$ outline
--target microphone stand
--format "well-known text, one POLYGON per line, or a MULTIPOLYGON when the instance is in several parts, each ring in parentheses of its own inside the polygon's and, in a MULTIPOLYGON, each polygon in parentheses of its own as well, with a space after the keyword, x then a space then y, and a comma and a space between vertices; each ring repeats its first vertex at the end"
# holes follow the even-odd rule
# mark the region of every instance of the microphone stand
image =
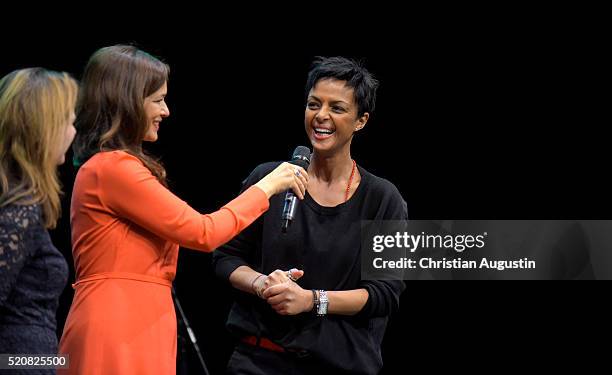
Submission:
POLYGON ((172 294, 174 302, 176 307, 179 312, 179 323, 182 323, 185 327, 193 347, 199 359, 201 365, 204 371, 204 375, 209 375, 208 369, 202 356, 194 333, 190 326, 186 316, 181 306, 175 291, 174 286, 172 286, 172 294))

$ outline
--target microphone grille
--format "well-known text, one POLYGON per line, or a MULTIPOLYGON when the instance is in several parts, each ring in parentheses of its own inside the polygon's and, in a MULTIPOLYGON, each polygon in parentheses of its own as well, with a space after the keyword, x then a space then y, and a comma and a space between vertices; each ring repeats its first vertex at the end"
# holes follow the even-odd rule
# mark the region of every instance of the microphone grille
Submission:
POLYGON ((297 147, 296 147, 293 153, 292 159, 292 163, 302 166, 303 168, 307 168, 310 162, 310 157, 311 153, 309 148, 305 146, 299 146, 297 147))

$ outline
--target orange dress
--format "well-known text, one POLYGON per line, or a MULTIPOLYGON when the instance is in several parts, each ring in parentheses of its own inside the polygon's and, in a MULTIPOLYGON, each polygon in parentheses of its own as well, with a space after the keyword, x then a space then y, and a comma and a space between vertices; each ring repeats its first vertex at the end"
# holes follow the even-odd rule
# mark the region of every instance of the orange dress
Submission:
POLYGON ((75 293, 58 351, 69 355, 69 370, 59 370, 57 374, 175 374, 176 360, 177 323, 170 287, 176 271, 179 245, 198 250, 211 251, 231 239, 268 209, 269 203, 265 193, 258 188, 252 187, 218 211, 207 215, 201 215, 165 188, 138 159, 122 151, 97 153, 79 169, 75 182, 71 205, 72 242, 76 276, 75 293))

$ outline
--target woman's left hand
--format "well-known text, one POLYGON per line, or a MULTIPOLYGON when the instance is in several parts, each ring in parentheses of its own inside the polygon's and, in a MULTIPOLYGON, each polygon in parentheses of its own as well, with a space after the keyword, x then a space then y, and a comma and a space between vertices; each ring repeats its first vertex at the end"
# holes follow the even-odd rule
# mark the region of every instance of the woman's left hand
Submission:
POLYGON ((312 292, 304 289, 294 282, 290 280, 270 287, 263 292, 263 296, 276 312, 282 315, 294 315, 312 310, 314 302, 312 292))

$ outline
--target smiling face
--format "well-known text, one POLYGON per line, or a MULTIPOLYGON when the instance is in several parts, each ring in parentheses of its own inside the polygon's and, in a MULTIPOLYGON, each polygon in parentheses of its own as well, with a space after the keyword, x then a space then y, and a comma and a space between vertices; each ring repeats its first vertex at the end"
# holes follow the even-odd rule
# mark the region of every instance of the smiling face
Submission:
POLYGON ((346 81, 329 78, 318 80, 309 93, 305 113, 305 129, 314 149, 320 153, 333 154, 349 147, 354 132, 363 128, 367 122, 369 115, 366 111, 361 117, 358 113, 358 107, 355 101, 353 88, 346 86, 346 81))
POLYGON ((170 113, 167 105, 165 99, 167 92, 167 83, 164 83, 161 88, 149 96, 145 98, 144 107, 148 123, 147 131, 143 140, 146 141, 153 142, 158 139, 158 132, 160 124, 163 118, 168 117, 170 113))

